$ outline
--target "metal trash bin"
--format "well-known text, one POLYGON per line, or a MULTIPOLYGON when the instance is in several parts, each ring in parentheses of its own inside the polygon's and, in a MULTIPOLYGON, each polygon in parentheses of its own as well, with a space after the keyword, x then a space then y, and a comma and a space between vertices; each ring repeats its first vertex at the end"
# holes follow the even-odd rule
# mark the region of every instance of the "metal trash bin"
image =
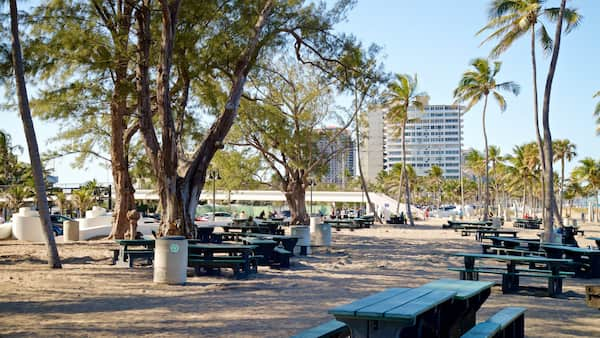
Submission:
POLYGON ((65 242, 70 241, 79 241, 79 222, 77 221, 72 221, 68 220, 70 221, 64 221, 63 224, 63 239, 65 242))
POLYGON ((321 218, 319 217, 311 217, 310 229, 311 237, 311 246, 331 246, 331 225, 327 223, 322 223, 321 218))
POLYGON ((306 255, 310 254, 310 227, 306 225, 296 225, 294 226, 290 226, 291 235, 299 238, 296 245, 294 249, 294 255, 306 255))
POLYGON ((153 281, 156 283, 171 284, 182 285, 186 283, 188 254, 188 242, 184 236, 166 236, 155 240, 154 259, 154 276, 153 281))

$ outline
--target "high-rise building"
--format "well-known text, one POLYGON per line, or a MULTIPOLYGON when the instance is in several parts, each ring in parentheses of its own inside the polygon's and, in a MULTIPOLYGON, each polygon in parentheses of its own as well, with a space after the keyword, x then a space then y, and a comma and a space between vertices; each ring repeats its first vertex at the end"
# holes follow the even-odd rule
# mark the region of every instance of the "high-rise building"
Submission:
MULTIPOLYGON (((406 126, 405 136, 406 140, 406 160, 414 169, 418 176, 426 175, 433 164, 442 168, 444 178, 459 179, 460 156, 462 137, 462 120, 461 111, 465 109, 456 105, 426 105, 423 111, 409 110, 409 121, 406 126)), ((384 126, 384 145, 383 149, 384 157, 384 170, 390 170, 395 163, 402 163, 402 154, 401 138, 398 134, 399 125, 386 122, 384 126)))
MULTIPOLYGON (((406 155, 407 163, 413 166, 418 176, 426 175, 433 164, 442 167, 444 178, 458 179, 460 167, 460 154, 462 138, 462 120, 461 111, 464 112, 464 108, 457 105, 427 105, 422 112, 413 109, 409 110, 409 121, 406 127, 406 155)), ((374 111, 369 114, 365 141, 362 145, 361 152, 361 160, 366 180, 373 182, 380 170, 391 170, 394 164, 402 162, 402 148, 398 125, 385 120, 385 114, 381 111, 374 111)))
MULTIPOLYGON (((326 175, 322 177, 322 183, 331 183, 340 185, 344 185, 349 177, 355 176, 355 145, 349 130, 344 130, 331 142, 329 142, 329 137, 321 139, 318 143, 318 147, 322 152, 324 156, 332 155, 332 157, 328 164, 328 170, 326 175)), ((336 127, 327 127, 327 134, 330 135, 340 130, 336 127)))

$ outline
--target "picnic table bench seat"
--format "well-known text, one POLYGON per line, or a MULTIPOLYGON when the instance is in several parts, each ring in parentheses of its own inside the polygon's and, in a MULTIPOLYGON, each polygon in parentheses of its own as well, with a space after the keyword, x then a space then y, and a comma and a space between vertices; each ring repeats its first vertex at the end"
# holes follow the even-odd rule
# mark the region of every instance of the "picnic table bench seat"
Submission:
POLYGON ((257 273, 258 260, 262 259, 262 256, 256 255, 249 256, 247 259, 241 256, 215 256, 208 258, 202 255, 194 254, 189 254, 188 259, 188 267, 195 267, 195 275, 201 274, 198 268, 208 268, 207 272, 213 269, 228 268, 232 268, 234 278, 240 278, 245 277, 250 273, 257 273))
POLYGON ((317 326, 301 332, 291 337, 292 338, 343 338, 350 337, 350 330, 348 326, 344 323, 340 321, 334 320, 330 321, 317 326))
POLYGON ((467 338, 482 338, 509 337, 520 338, 525 337, 524 322, 524 314, 527 309, 520 307, 508 307, 499 311, 487 320, 476 325, 463 335, 460 337, 467 338))
POLYGON ((546 256, 546 252, 538 250, 532 250, 526 247, 509 247, 499 246, 492 244, 486 243, 482 243, 482 253, 487 254, 487 253, 500 254, 516 255, 527 256, 529 255, 534 256, 546 256))
POLYGON ((289 268, 290 266, 290 257, 292 256, 292 252, 282 247, 275 247, 273 250, 273 262, 272 266, 275 266, 281 268, 289 268))
POLYGON ((121 253, 121 249, 113 249, 112 265, 123 265, 126 263, 128 267, 133 268, 135 259, 146 259, 148 265, 152 265, 153 260, 154 256, 154 250, 139 250, 141 249, 124 250, 122 253, 123 257, 123 261, 118 260, 121 253))

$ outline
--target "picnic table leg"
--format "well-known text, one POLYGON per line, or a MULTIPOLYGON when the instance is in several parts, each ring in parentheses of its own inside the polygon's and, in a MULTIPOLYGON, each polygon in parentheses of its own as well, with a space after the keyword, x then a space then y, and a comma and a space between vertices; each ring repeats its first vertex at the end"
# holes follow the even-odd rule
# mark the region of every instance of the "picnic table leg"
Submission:
POLYGON ((502 289, 503 293, 506 293, 518 290, 519 284, 519 277, 516 273, 516 264, 513 262, 507 262, 507 273, 502 274, 502 289))
POLYGON ((560 278, 560 265, 558 264, 552 264, 550 267, 553 277, 548 278, 548 293, 550 297, 555 297, 556 295, 560 295, 562 292, 562 278, 560 278))
POLYGON ((475 258, 473 257, 469 257, 465 256, 464 259, 465 269, 466 271, 460 273, 460 278, 463 280, 478 280, 478 274, 479 273, 471 271, 474 269, 475 262, 475 258))

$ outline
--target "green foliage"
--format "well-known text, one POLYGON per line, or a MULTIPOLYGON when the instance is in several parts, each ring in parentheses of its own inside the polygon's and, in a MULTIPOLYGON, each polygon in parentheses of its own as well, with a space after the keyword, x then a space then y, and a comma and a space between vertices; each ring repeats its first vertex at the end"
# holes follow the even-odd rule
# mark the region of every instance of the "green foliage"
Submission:
POLYGON ((6 204, 9 209, 15 212, 21 207, 26 206, 26 199, 34 197, 34 190, 29 186, 18 184, 10 185, 7 190, 2 194, 6 200, 6 204))

